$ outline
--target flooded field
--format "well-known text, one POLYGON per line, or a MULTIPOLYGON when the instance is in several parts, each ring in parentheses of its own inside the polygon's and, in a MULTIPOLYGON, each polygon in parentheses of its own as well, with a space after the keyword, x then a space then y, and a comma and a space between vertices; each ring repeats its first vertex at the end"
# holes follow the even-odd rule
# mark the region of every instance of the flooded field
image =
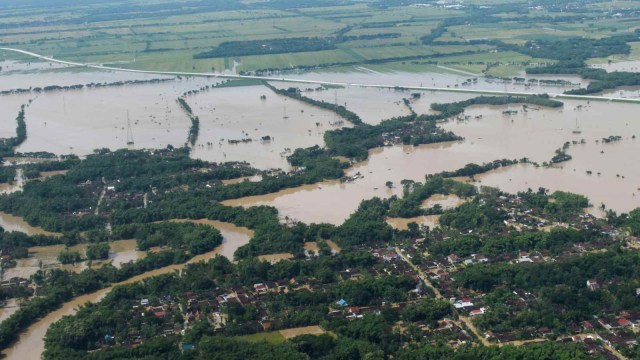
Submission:
POLYGON ((446 195, 440 194, 435 194, 430 197, 423 202, 422 205, 423 208, 430 208, 438 205, 444 209, 448 209, 457 207, 465 202, 465 200, 453 194, 446 195))
MULTIPOLYGON (((636 104, 566 101, 563 109, 544 109, 530 106, 525 113, 520 105, 502 106, 475 106, 465 112, 472 120, 444 122, 443 127, 465 137, 465 141, 412 147, 400 146, 372 150, 368 161, 356 165, 347 171, 348 175, 363 174, 364 178, 348 183, 332 181, 285 190, 277 193, 226 201, 225 204, 235 206, 271 205, 279 209, 281 216, 307 222, 340 224, 355 210, 361 201, 376 196, 385 198, 400 193, 399 186, 389 189, 384 186, 387 179, 397 185, 404 179, 422 181, 425 175, 460 168, 469 163, 479 164, 499 159, 519 159, 525 157, 540 163, 551 160, 556 149, 561 148, 565 142, 586 140, 584 145, 572 145, 567 151, 575 158, 561 165, 567 170, 587 176, 585 171, 590 170, 595 175, 578 191, 598 202, 602 199, 608 206, 620 211, 626 211, 639 205, 632 194, 634 189, 640 188, 640 173, 636 173, 637 160, 624 154, 636 153, 639 142, 632 139, 631 134, 640 134, 640 123, 634 119, 636 104), (613 180, 629 184, 617 190, 627 192, 613 200, 610 195, 606 198, 598 194, 611 185, 602 181, 608 173, 613 180), (600 143, 602 138, 620 134, 626 135, 623 141, 606 144, 600 143), (502 111, 518 111, 513 115, 505 115, 502 111), (617 178, 616 174, 625 175, 625 179, 617 178), (597 179, 596 172, 601 172, 602 176, 597 179)), ((539 182, 550 174, 545 183, 553 184, 555 169, 541 170, 533 177, 539 182)))
MULTIPOLYGON (((302 95, 318 100, 324 101, 332 104, 336 103, 343 106, 359 115, 365 123, 372 124, 378 124, 383 120, 398 116, 410 115, 410 110, 403 102, 402 98, 407 98, 411 95, 407 92, 390 89, 383 89, 352 87, 332 89, 317 91, 305 91, 302 95)), ((279 84, 275 83, 274 86, 283 87, 279 84)))
POLYGON ((369 160, 355 165, 346 171, 349 176, 360 173, 363 177, 352 182, 328 181, 317 184, 282 190, 276 193, 225 201, 224 204, 232 206, 244 206, 267 205, 277 207, 281 216, 309 223, 322 223, 341 224, 348 216, 356 210, 361 201, 375 196, 385 198, 395 195, 400 196, 402 192, 400 181, 404 179, 423 181, 426 174, 458 169, 470 162, 480 162, 493 160, 497 154, 472 153, 472 149, 464 143, 451 142, 414 147, 410 146, 398 146, 375 149, 371 151, 369 160), (395 185, 390 189, 385 186, 386 181, 392 181, 395 185))
POLYGON ((2 82, 0 82, 0 91, 19 89, 25 89, 55 85, 60 86, 68 86, 82 84, 84 85, 92 83, 111 83, 121 81, 138 80, 163 79, 172 78, 167 76, 95 70, 41 62, 26 63, 16 62, 0 62, 0 66, 3 66, 2 75, 2 82))
POLYGON ((200 121, 200 134, 196 145, 192 153, 193 157, 215 162, 234 161, 247 161, 253 166, 261 169, 276 168, 288 168, 286 157, 295 149, 324 144, 323 135, 325 131, 337 128, 331 125, 337 120, 332 112, 314 107, 276 94, 264 86, 243 87, 219 88, 187 97, 187 101, 200 121))
MULTIPOLYGON (((47 269, 58 268, 70 271, 79 272, 89 267, 89 262, 85 261, 75 264, 60 264, 57 258, 60 253, 66 248, 65 245, 54 245, 50 246, 38 246, 29 248, 29 257, 25 259, 18 259, 14 268, 5 269, 3 273, 3 280, 7 280, 13 277, 19 277, 28 278, 41 269, 47 269)), ((108 260, 98 261, 93 261, 91 266, 95 268, 109 263, 118 268, 123 264, 132 261, 144 258, 147 252, 136 250, 137 246, 136 240, 117 240, 110 243, 110 250, 108 260)), ((78 252, 84 258, 88 244, 78 244, 68 248, 69 250, 78 252)))
POLYGON ((601 69, 607 70, 605 71, 609 72, 619 71, 624 72, 636 72, 640 71, 640 60, 622 60, 618 61, 613 61, 609 63, 594 64, 588 65, 592 68, 601 69))
POLYGON ((411 218, 388 218, 387 223, 392 227, 399 230, 407 230, 410 223, 416 223, 419 225, 427 226, 431 229, 439 226, 439 219, 440 215, 431 215, 427 216, 422 216, 411 218))
POLYGON ((14 231, 21 232, 25 233, 29 235, 43 235, 58 236, 62 234, 45 231, 41 227, 36 227, 32 226, 26 222, 23 218, 2 212, 0 212, 0 227, 4 228, 4 230, 9 232, 14 231))
POLYGON ((331 82, 346 82, 352 84, 367 84, 371 85, 382 84, 393 84, 407 87, 416 86, 451 88, 459 88, 479 90, 512 91, 538 93, 560 93, 579 86, 584 87, 590 82, 577 76, 537 75, 522 74, 521 77, 525 79, 525 83, 530 79, 545 80, 564 80, 575 84, 575 86, 560 86, 534 82, 529 85, 523 83, 506 83, 500 80, 486 78, 470 75, 460 75, 449 73, 419 73, 397 72, 354 72, 344 73, 318 72, 293 75, 288 75, 287 78, 294 78, 314 80, 320 79, 331 82), (469 79, 477 78, 477 82, 464 83, 469 79))
POLYGON ((53 92, 39 95, 26 112, 26 118, 28 135, 26 140, 17 150, 21 152, 49 151, 58 154, 88 155, 98 148, 108 148, 115 149, 127 147, 128 137, 128 118, 131 125, 133 148, 162 148, 168 145, 181 146, 185 143, 191 122, 178 106, 176 99, 184 90, 201 83, 184 81, 147 85, 134 85, 128 86, 53 92))
POLYGON ((33 98, 34 96, 30 94, 19 94, 21 95, 0 96, 0 118, 0 138, 16 137, 16 130, 17 124, 16 120, 22 104, 28 104, 29 100, 33 98))

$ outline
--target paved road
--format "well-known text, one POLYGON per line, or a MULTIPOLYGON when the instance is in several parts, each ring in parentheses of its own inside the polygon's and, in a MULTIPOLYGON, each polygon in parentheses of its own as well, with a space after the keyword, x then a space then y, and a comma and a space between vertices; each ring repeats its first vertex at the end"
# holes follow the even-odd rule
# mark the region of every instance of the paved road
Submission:
MULTIPOLYGON (((405 86, 385 84, 370 84, 339 82, 331 82, 319 80, 308 80, 279 77, 254 76, 246 75, 237 75, 217 73, 183 72, 156 71, 146 70, 138 70, 82 63, 60 60, 23 50, 14 48, 0 47, 0 51, 5 51, 18 53, 40 59, 46 61, 72 66, 83 67, 104 70, 148 74, 178 76, 211 77, 233 79, 248 79, 269 81, 276 82, 286 82, 295 83, 351 87, 378 88, 395 88, 400 87, 405 89, 423 91, 434 91, 483 94, 488 95, 506 95, 525 96, 534 94, 529 92, 487 90, 460 88, 453 88, 414 86, 405 86)), ((588 101, 606 101, 623 102, 640 103, 640 99, 587 95, 570 95, 554 93, 549 93, 550 97, 565 99, 574 99, 588 101)))

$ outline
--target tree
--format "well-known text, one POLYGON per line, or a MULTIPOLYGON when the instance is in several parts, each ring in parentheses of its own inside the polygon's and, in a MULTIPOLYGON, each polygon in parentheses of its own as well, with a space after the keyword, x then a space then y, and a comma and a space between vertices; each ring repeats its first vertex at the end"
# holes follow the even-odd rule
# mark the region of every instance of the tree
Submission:
POLYGON ((108 243, 99 243, 97 244, 90 244, 87 249, 86 255, 89 260, 101 260, 108 259, 110 247, 108 243))
POLYGON ((62 264, 74 264, 81 261, 81 257, 79 252, 66 249, 65 249, 60 252, 60 253, 57 258, 62 264))

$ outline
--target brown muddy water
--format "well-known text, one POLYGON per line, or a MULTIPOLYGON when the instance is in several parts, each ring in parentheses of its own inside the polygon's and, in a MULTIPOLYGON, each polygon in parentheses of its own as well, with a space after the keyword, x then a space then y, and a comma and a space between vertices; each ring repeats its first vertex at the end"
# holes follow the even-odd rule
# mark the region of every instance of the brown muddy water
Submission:
POLYGON ((223 238, 223 242, 222 245, 218 246, 215 251, 215 255, 221 255, 226 257, 231 260, 233 260, 235 251, 240 247, 248 243, 255 233, 247 228, 237 226, 233 224, 214 220, 204 219, 197 220, 183 219, 174 219, 175 222, 189 222, 197 224, 203 224, 211 226, 219 230, 223 238))
POLYGON ((280 96, 263 86, 219 88, 189 96, 187 100, 194 113, 200 120, 200 135, 191 155, 195 158, 216 162, 233 161, 247 161, 254 167, 262 169, 277 168, 285 169, 290 168, 285 157, 297 148, 304 148, 324 144, 323 132, 341 127, 332 125, 336 123, 336 118, 332 112, 307 105, 299 101, 280 96), (247 141, 234 144, 229 142, 243 139, 247 141), (263 140, 267 135, 271 140, 263 140))
MULTIPOLYGON (((85 261, 75 264, 62 265, 57 258, 60 253, 66 248, 64 245, 53 245, 51 246, 38 246, 29 248, 29 257, 25 259, 18 259, 16 267, 3 270, 3 281, 15 277, 19 277, 28 278, 39 270, 57 268, 70 271, 79 272, 89 267, 89 262, 85 261)), ((109 243, 110 245, 109 259, 102 261, 93 261, 91 267, 99 267, 105 264, 110 263, 118 269, 122 264, 144 258, 147 252, 136 250, 137 245, 136 240, 118 240, 109 243)), ((84 257, 86 252, 87 244, 78 244, 68 248, 69 250, 79 252, 84 257)))
POLYGON ((29 152, 46 151, 58 154, 74 154, 82 156, 92 153, 94 149, 101 148, 119 149, 128 147, 128 117, 130 122, 134 145, 130 148, 162 148, 168 145, 181 146, 185 143, 191 122, 179 107, 176 101, 179 93, 196 84, 186 81, 147 85, 136 85, 128 86, 53 92, 38 95, 26 112, 27 140, 16 149, 20 152, 29 152))
POLYGON ((13 62, 9 62, 10 66, 6 67, 7 62, 0 62, 0 66, 3 66, 3 70, 0 74, 2 77, 2 82, 0 82, 0 91, 19 89, 26 89, 53 85, 64 86, 68 86, 80 84, 101 83, 109 83, 121 81, 136 80, 165 79, 172 77, 156 75, 106 71, 57 65, 49 66, 49 63, 35 62, 31 63, 13 62))
POLYGON ((422 216, 411 218, 387 218, 387 223, 392 227, 399 230, 407 230, 410 223, 416 223, 419 225, 427 226, 431 229, 439 226, 439 219, 440 215, 431 215, 427 216, 422 216))
POLYGON ((328 181, 317 184, 303 186, 298 188, 286 189, 276 193, 225 201, 224 205, 241 206, 270 205, 278 208, 280 216, 309 223, 322 223, 341 224, 348 216, 356 210, 361 201, 375 196, 385 198, 395 195, 400 196, 402 192, 400 181, 404 179, 423 181, 426 174, 458 169, 470 162, 488 161, 497 155, 491 154, 473 153, 465 143, 450 142, 415 147, 409 146, 398 146, 375 149, 371 151, 369 160, 355 165, 347 171, 347 175, 354 176, 359 173, 362 177, 352 182, 328 181), (392 181, 394 185, 391 189, 385 186, 386 181, 392 181))
MULTIPOLYGON (((310 79, 332 82, 345 82, 351 84, 367 84, 371 85, 382 84, 393 84, 407 87, 416 86, 451 88, 459 88, 479 90, 486 90, 509 91, 539 93, 560 93, 578 86, 562 86, 538 84, 527 86, 510 82, 506 83, 500 80, 490 79, 469 75, 460 75, 449 73, 425 73, 391 72, 384 73, 378 72, 350 72, 346 73, 340 72, 331 73, 327 72, 315 72, 295 75, 287 75, 288 78, 310 79), (478 81, 463 85, 468 79, 478 78, 478 81)), ((556 79, 565 80, 584 87, 590 82, 577 76, 535 75, 520 74, 522 78, 544 80, 556 79)))
MULTIPOLYGON (((465 137, 465 141, 414 147, 400 146, 372 150, 368 161, 356 165, 347 171, 349 177, 359 173, 365 177, 350 183, 331 181, 281 191, 277 193, 227 201, 224 204, 235 206, 271 205, 277 208, 282 216, 306 222, 326 222, 339 225, 355 210, 361 201, 375 196, 384 197, 400 194, 399 183, 404 179, 422 181, 425 175, 460 168, 469 163, 481 163, 503 158, 518 159, 525 157, 540 163, 550 160, 556 150, 568 141, 585 141, 585 145, 571 145, 567 151, 575 158, 561 165, 567 173, 575 173, 569 183, 594 202, 603 202, 617 211, 627 211, 640 205, 637 200, 640 196, 633 196, 634 190, 640 188, 640 170, 637 157, 627 155, 637 153, 640 142, 630 137, 637 133, 640 137, 640 124, 634 115, 638 108, 636 104, 566 101, 563 109, 547 109, 531 106, 524 112, 521 105, 501 106, 475 106, 465 112, 471 119, 464 121, 451 120, 441 126, 465 137), (601 139, 612 135, 625 135, 622 141, 603 145, 601 139), (601 195, 613 186, 618 187, 619 195, 614 198, 601 195), (391 190, 383 186, 388 179, 397 185, 391 190), (516 115, 505 115, 502 111, 517 111, 516 115), (594 177, 586 176, 586 170, 592 170, 594 177), (602 173, 600 177, 594 175, 598 172, 602 173), (575 182, 583 182, 579 187, 575 182)), ((535 176, 536 181, 543 181, 550 189, 554 189, 556 169, 540 169, 535 176)))
MULTIPOLYGON (((22 333, 17 343, 3 352, 7 359, 23 360, 26 359, 39 359, 44 349, 44 336, 49 326, 53 323, 59 320, 64 316, 74 314, 78 307, 88 302, 98 302, 115 286, 134 283, 151 277, 183 270, 186 264, 172 265, 145 273, 109 287, 90 294, 78 297, 69 302, 65 303, 61 308, 51 313, 28 328, 26 332, 22 333)), ((196 256, 187 262, 187 264, 204 261, 206 261, 218 255, 228 256, 231 251, 247 243, 250 239, 253 233, 248 229, 236 227, 230 224, 207 220, 197 220, 193 222, 208 224, 217 228, 221 231, 225 240, 221 246, 210 252, 196 256)), ((173 220, 176 221, 191 221, 189 220, 173 220)))
POLYGON ((622 56, 620 58, 615 60, 610 63, 591 64, 589 67, 599 69, 603 69, 609 72, 613 72, 617 71, 624 72, 636 72, 640 71, 640 60, 629 60, 624 58, 626 57, 622 56))
POLYGON ((21 95, 0 96, 0 138, 8 138, 16 136, 16 130, 17 124, 16 120, 22 104, 28 104, 30 99, 34 97, 30 94, 19 94, 21 95))
POLYGON ((438 205, 444 209, 449 209, 457 207, 465 202, 466 200, 461 198, 454 194, 445 195, 441 194, 434 194, 423 202, 422 205, 423 208, 430 208, 436 205, 438 205))
POLYGON ((61 234, 52 232, 48 232, 41 228, 32 226, 26 222, 23 218, 2 212, 0 212, 0 227, 4 228, 4 230, 9 232, 14 231, 26 233, 28 235, 41 235, 60 236, 61 234))

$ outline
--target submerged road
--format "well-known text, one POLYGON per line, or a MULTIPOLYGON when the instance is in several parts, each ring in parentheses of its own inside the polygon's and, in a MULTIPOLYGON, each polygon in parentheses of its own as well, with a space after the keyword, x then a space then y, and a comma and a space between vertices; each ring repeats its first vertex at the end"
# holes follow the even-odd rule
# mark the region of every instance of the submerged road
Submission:
MULTIPOLYGON (((147 74, 177 76, 208 77, 235 79, 246 79, 281 82, 350 87, 375 88, 401 88, 410 90, 429 91, 435 91, 492 95, 508 95, 521 96, 534 95, 536 93, 526 92, 490 90, 438 87, 412 86, 381 84, 369 84, 338 82, 333 82, 318 80, 309 80, 277 77, 226 74, 218 73, 179 72, 144 70, 139 70, 89 64, 60 60, 23 50, 14 48, 0 47, 0 51, 7 51, 22 54, 46 61, 65 65, 103 70, 147 74)), ((582 100, 589 101, 608 101, 619 102, 640 103, 640 99, 589 95, 571 95, 556 93, 546 93, 553 98, 582 100)))

